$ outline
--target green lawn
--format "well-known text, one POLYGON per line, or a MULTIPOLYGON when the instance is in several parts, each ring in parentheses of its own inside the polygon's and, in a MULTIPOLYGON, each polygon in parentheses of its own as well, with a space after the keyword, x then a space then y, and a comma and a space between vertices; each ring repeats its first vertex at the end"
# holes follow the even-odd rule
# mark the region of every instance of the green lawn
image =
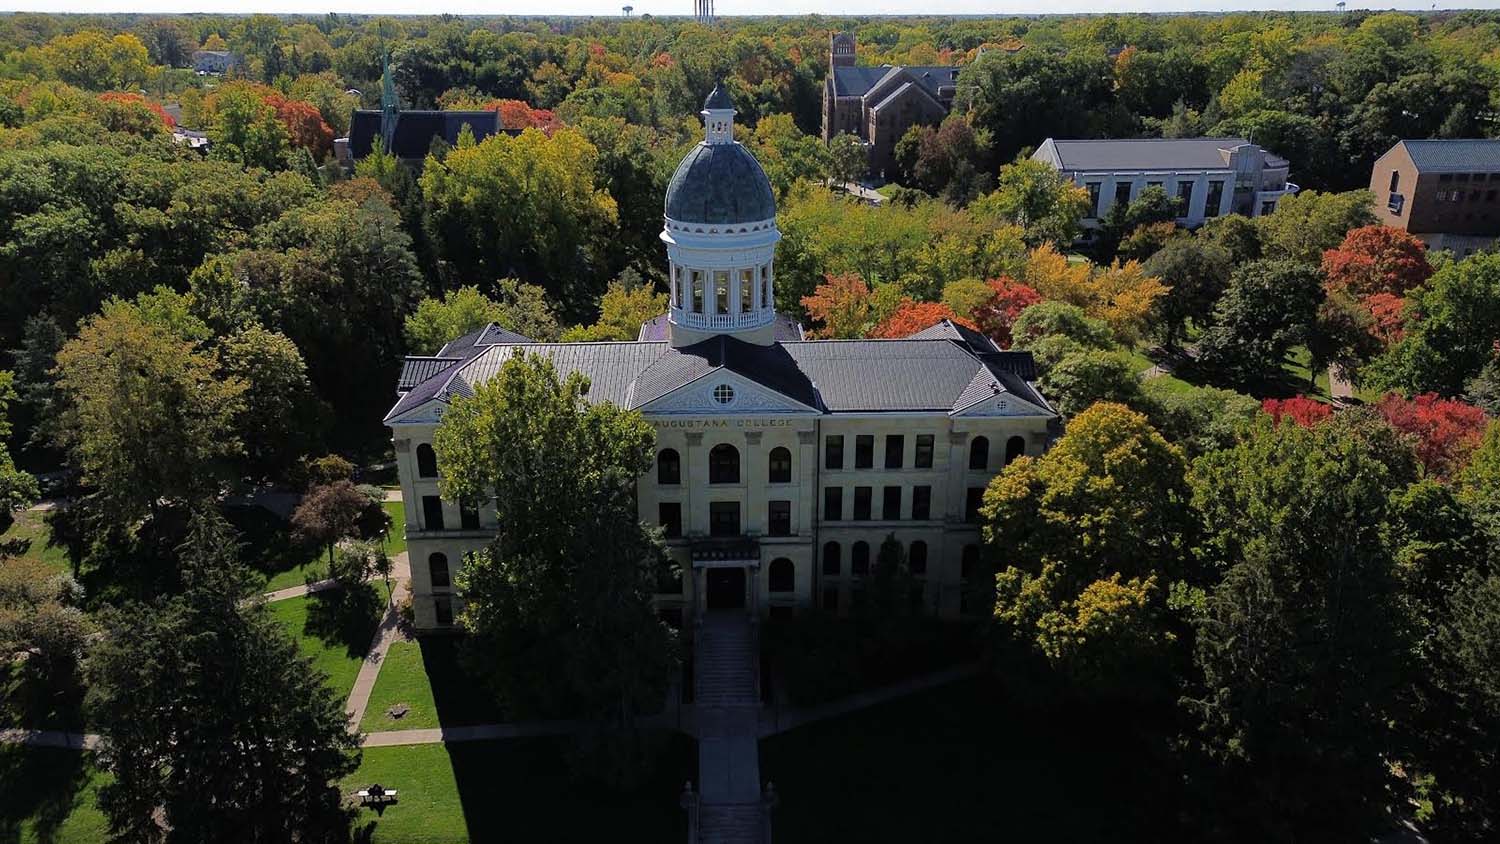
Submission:
POLYGON ((383 582, 375 581, 368 585, 362 595, 348 596, 340 591, 332 590, 268 604, 269 610, 298 641, 302 652, 312 657, 315 667, 327 674, 330 687, 346 696, 353 685, 379 622, 388 593, 383 582))
POLYGON ((51 534, 45 520, 46 512, 26 510, 14 513, 14 523, 0 538, 0 545, 14 548, 15 556, 27 555, 37 558, 60 572, 72 570, 65 548, 49 545, 51 534))
MULTIPOLYGON (((1172 374, 1160 374, 1148 380, 1160 384, 1170 392, 1188 391, 1194 388, 1192 384, 1172 374)), ((1141 375, 1157 364, 1146 356, 1139 347, 1128 352, 1136 372, 1141 375)))
POLYGON ((270 511, 259 507, 237 507, 226 510, 226 516, 242 536, 244 561, 266 578, 265 590, 270 591, 303 585, 309 576, 316 580, 327 576, 327 562, 326 549, 304 545, 295 541, 291 535, 289 524, 270 511))
POLYGON ((682 783, 695 778, 695 748, 690 738, 660 736, 665 748, 658 770, 631 793, 612 793, 572 778, 563 760, 570 740, 548 738, 365 749, 361 768, 343 783, 347 794, 376 782, 399 791, 399 802, 378 815, 371 809, 360 810, 358 827, 372 827, 374 844, 463 844, 467 842, 559 842, 613 840, 648 841, 679 841, 685 839, 685 815, 677 804, 682 783))
POLYGON ((416 642, 397 642, 392 645, 382 666, 361 726, 364 732, 470 725, 505 721, 504 714, 476 682, 458 666, 456 652, 460 639, 447 636, 428 636, 416 642), (405 704, 410 710, 400 719, 392 719, 386 712, 395 704, 405 704))
POLYGON ((106 822, 95 801, 97 788, 108 780, 108 775, 93 769, 90 755, 70 750, 5 746, 0 749, 0 841, 27 844, 96 844, 106 839, 106 822))
POLYGON ((391 521, 386 543, 386 552, 393 557, 406 551, 406 541, 405 537, 406 521, 404 502, 387 502, 383 506, 391 521))
POLYGON ((1312 398, 1326 400, 1330 397, 1329 388, 1329 381, 1326 369, 1319 372, 1316 377, 1313 388, 1309 390, 1310 355, 1307 349, 1299 346, 1291 350, 1283 366, 1284 370, 1299 394, 1312 398))
POLYGON ((800 728, 760 742, 760 777, 775 783, 781 802, 772 819, 776 844, 837 841, 1189 841, 1193 836, 1173 827, 1182 793, 1168 759, 1167 729, 1153 725, 1163 716, 1122 707, 1065 705, 1056 702, 1022 705, 997 681, 975 678, 842 717, 800 728))

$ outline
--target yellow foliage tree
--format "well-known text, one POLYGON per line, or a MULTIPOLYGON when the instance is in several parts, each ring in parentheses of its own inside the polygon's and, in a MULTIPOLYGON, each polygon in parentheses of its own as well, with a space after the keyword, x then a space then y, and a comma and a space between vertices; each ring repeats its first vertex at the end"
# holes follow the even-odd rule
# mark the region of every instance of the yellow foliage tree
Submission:
POLYGON ((1085 262, 1071 262, 1048 244, 1031 251, 1023 275, 1023 280, 1046 299, 1061 301, 1080 307, 1090 316, 1107 323, 1122 343, 1132 344, 1140 338, 1154 303, 1171 289, 1158 279, 1149 275, 1138 261, 1116 262, 1106 268, 1096 268, 1085 262))

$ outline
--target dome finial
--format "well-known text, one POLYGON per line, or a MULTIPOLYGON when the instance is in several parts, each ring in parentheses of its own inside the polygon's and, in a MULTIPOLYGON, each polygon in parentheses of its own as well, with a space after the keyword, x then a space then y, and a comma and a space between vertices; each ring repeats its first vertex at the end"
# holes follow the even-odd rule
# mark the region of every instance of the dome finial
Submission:
POLYGON ((725 87, 722 77, 716 77, 715 84, 705 101, 703 107, 703 111, 734 111, 735 107, 725 87))

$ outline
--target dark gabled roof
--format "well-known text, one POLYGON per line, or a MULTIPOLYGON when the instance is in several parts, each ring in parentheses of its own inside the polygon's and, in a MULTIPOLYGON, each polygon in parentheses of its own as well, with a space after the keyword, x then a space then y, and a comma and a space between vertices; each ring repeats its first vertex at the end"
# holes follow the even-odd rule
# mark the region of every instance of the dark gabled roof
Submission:
POLYGON ((912 82, 920 86, 935 98, 940 98, 940 88, 954 85, 960 68, 956 66, 888 66, 845 66, 832 68, 835 96, 864 96, 882 80, 896 70, 905 70, 912 82))
POLYGON ((782 344, 763 346, 752 344, 724 335, 720 335, 690 346, 669 350, 638 375, 632 398, 632 406, 640 407, 680 387, 721 368, 735 373, 803 404, 816 408, 819 404, 816 391, 808 377, 782 344))
POLYGON ((407 356, 404 361, 397 388, 398 393, 403 393, 457 364, 463 361, 463 357, 435 357, 407 356))
POLYGON ((674 221, 686 223, 731 224, 756 222, 772 219, 776 214, 775 196, 768 178, 755 157, 739 142, 711 144, 702 141, 683 158, 670 180, 665 197, 665 216, 674 221))
POLYGON ((989 337, 976 330, 947 319, 944 319, 910 336, 906 339, 946 339, 961 343, 975 353, 994 352, 1000 349, 989 337))
POLYGON ((1404 147, 1418 171, 1438 172, 1500 171, 1500 140, 1478 139, 1451 139, 1447 140, 1404 140, 1398 143, 1404 147))
MULTIPOLYGON (((669 340, 670 335, 670 325, 667 312, 643 322, 636 340, 648 342, 669 340)), ((773 325, 773 339, 778 342, 793 341, 805 339, 801 324, 788 315, 777 313, 773 325)))
POLYGON ((403 395, 386 418, 393 418, 432 399, 472 395, 474 386, 494 376, 511 356, 523 352, 547 355, 563 376, 576 371, 590 378, 589 401, 607 401, 636 409, 716 371, 729 371, 800 403, 825 412, 958 412, 998 393, 1007 393, 1050 412, 1051 408, 1029 382, 1035 378, 1035 364, 1029 352, 1008 351, 973 352, 968 341, 946 336, 923 339, 832 341, 789 341, 761 347, 723 334, 681 349, 664 342, 534 343, 483 346, 463 337, 445 347, 446 356, 465 359, 441 370, 403 395))
MULTIPOLYGON (((469 125, 476 141, 481 141, 502 131, 498 111, 462 111, 402 110, 399 115, 390 152, 403 159, 422 159, 428 154, 434 138, 443 138, 448 144, 456 144, 464 125, 469 125)), ((381 137, 382 112, 378 110, 355 110, 349 132, 349 150, 354 157, 360 158, 369 154, 375 140, 381 137)))

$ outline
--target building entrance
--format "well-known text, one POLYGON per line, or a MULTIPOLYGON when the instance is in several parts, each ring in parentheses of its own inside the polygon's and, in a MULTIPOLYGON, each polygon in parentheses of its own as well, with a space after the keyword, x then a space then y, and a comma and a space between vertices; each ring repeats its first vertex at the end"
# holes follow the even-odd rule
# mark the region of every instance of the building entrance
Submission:
POLYGON ((705 572, 707 610, 742 609, 746 606, 746 570, 742 567, 707 568, 705 572))

